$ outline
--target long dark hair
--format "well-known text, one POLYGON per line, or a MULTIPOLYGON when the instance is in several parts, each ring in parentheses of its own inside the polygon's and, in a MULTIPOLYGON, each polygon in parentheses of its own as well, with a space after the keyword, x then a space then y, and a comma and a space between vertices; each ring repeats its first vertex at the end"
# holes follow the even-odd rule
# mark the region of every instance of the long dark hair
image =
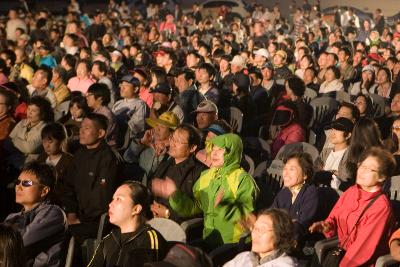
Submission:
POLYGON ((372 147, 383 147, 383 143, 381 139, 381 135, 378 126, 374 120, 370 118, 365 117, 361 117, 355 124, 353 129, 352 134, 348 155, 348 160, 346 166, 349 171, 353 176, 349 178, 355 178, 358 163, 362 154, 368 149, 372 147))
POLYGON ((8 224, 0 223, 0 265, 3 267, 18 267, 25 266, 24 249, 23 241, 20 233, 15 228, 8 224))

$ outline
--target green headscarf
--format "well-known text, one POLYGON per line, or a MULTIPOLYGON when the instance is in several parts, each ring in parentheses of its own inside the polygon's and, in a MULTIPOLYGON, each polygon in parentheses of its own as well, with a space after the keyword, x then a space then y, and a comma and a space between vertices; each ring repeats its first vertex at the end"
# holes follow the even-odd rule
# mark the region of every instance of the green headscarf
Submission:
POLYGON ((240 165, 242 156, 243 146, 241 138, 235 134, 230 133, 226 134, 217 136, 210 140, 211 144, 225 149, 224 158, 224 162, 223 166, 219 168, 219 173, 227 175, 236 169, 240 168, 240 165))

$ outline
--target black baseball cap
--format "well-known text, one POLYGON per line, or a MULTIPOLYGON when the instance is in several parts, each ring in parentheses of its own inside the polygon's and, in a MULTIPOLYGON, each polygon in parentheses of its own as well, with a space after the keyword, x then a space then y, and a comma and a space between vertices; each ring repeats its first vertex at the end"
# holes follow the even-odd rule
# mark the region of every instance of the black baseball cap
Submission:
POLYGON ((352 132, 354 125, 354 124, 350 119, 342 117, 340 117, 334 121, 328 126, 324 129, 334 129, 345 132, 352 132))

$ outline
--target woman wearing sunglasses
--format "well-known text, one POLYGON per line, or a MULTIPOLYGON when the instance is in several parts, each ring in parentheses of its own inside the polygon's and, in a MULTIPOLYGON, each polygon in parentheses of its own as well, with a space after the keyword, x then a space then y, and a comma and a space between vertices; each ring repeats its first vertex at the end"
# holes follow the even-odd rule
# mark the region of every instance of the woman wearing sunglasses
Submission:
POLYGON ((32 162, 24 167, 16 182, 15 188, 16 194, 16 203, 20 204, 23 208, 20 212, 11 214, 6 218, 5 222, 14 225, 21 233, 25 249, 25 256, 28 262, 28 266, 59 266, 61 258, 63 245, 66 237, 67 226, 66 221, 66 217, 62 209, 57 206, 50 203, 50 196, 54 189, 55 177, 53 170, 50 166, 36 162, 32 162))

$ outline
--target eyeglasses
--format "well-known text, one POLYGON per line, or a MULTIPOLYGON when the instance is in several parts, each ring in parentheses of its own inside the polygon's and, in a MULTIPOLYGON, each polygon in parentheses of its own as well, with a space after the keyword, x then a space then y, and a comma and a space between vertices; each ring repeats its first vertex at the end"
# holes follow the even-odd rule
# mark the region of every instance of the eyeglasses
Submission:
POLYGON ((176 144, 186 145, 190 144, 187 142, 181 142, 173 138, 173 136, 170 136, 169 139, 169 141, 176 144))
POLYGON ((40 185, 40 183, 32 181, 33 180, 21 180, 18 179, 15 181, 15 185, 20 185, 20 184, 24 187, 30 187, 34 185, 40 185))
POLYGON ((353 105, 357 105, 366 104, 366 102, 358 101, 357 101, 353 103, 355 104, 353 105))
POLYGON ((365 165, 362 165, 362 164, 358 166, 358 169, 363 170, 365 170, 369 172, 374 172, 379 173, 379 171, 377 170, 375 170, 365 165))
POLYGON ((392 126, 392 130, 396 131, 399 130, 400 130, 400 126, 392 126))

